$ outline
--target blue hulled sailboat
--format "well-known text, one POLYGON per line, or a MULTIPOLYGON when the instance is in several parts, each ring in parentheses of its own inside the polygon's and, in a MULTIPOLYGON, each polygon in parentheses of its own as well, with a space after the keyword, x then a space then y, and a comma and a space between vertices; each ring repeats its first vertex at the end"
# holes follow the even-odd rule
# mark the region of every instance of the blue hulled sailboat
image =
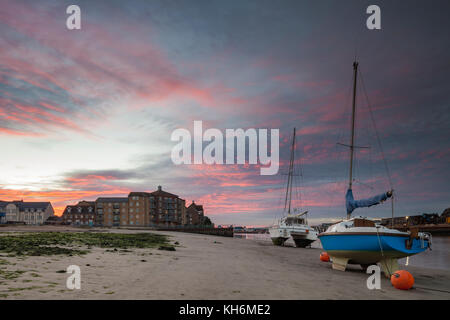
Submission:
POLYGON ((387 277, 398 270, 398 259, 413 255, 422 252, 431 247, 431 235, 427 233, 422 233, 415 230, 404 232, 382 226, 367 218, 359 216, 351 218, 352 211, 361 207, 368 207, 382 203, 393 196, 392 190, 386 192, 367 199, 355 200, 353 196, 352 183, 355 125, 356 95, 356 88, 358 68, 358 63, 354 61, 353 68, 353 81, 352 126, 350 147, 350 169, 349 186, 346 195, 347 220, 332 225, 324 232, 318 235, 323 247, 332 259, 333 269, 345 271, 347 264, 359 264, 365 269, 370 265, 379 263, 387 277))

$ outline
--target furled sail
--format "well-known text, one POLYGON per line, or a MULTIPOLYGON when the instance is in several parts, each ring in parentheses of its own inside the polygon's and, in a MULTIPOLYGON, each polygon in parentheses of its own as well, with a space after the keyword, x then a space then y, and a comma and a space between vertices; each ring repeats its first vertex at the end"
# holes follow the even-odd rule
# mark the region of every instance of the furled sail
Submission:
POLYGON ((379 204, 379 203, 384 201, 388 199, 388 198, 392 196, 392 191, 389 191, 382 194, 380 194, 370 198, 358 200, 354 200, 353 194, 351 189, 348 189, 346 196, 346 203, 347 213, 349 214, 353 212, 356 208, 364 207, 368 207, 379 204))

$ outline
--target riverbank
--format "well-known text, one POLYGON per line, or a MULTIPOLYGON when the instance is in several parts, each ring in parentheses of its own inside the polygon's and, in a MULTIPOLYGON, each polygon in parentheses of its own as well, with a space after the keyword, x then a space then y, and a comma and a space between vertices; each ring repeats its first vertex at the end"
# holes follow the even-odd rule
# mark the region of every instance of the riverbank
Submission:
POLYGON ((250 241, 242 239, 174 232, 127 230, 95 230, 52 226, 48 227, 11 227, 0 229, 2 233, 6 231, 36 232, 47 231, 73 232, 77 231, 125 233, 149 232, 169 236, 169 243, 175 246, 176 251, 167 251, 156 248, 134 248, 116 251, 92 246, 87 254, 67 256, 19 256, 7 257, 3 252, 0 258, 4 262, 0 267, 11 276, 0 279, 0 299, 450 299, 450 275, 444 271, 405 266, 415 277, 415 290, 401 291, 392 287, 388 279, 381 277, 381 290, 368 290, 366 286, 367 274, 363 273, 358 266, 351 266, 348 272, 333 271, 330 264, 319 261, 320 249, 304 249, 289 247, 276 247, 265 241, 250 241), (81 290, 70 290, 65 287, 68 274, 62 272, 70 265, 78 265, 81 269, 81 290))

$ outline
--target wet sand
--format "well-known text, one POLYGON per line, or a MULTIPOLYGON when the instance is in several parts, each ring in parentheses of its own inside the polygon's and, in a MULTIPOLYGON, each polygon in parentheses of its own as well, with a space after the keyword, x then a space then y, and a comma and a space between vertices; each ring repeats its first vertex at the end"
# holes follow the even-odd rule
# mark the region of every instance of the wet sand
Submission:
MULTIPOLYGON (((357 266, 351 266, 349 271, 342 272, 331 269, 331 264, 319 261, 320 249, 305 249, 289 247, 276 247, 265 241, 250 241, 243 239, 183 233, 134 230, 104 230, 102 231, 127 233, 138 232, 150 232, 169 235, 171 243, 179 242, 176 251, 166 251, 154 249, 130 249, 131 252, 108 252, 102 248, 92 248, 89 254, 78 256, 5 257, 5 253, 0 259, 6 260, 9 264, 0 266, 10 271, 26 271, 16 278, 8 280, 0 279, 0 299, 450 299, 450 275, 445 271, 413 267, 404 267, 415 276, 415 288, 408 291, 394 289, 387 278, 381 277, 381 290, 368 290, 366 284, 368 276, 357 266), (70 290, 66 288, 66 280, 69 274, 56 272, 65 269, 70 265, 78 265, 81 269, 81 290, 70 290)), ((83 229, 64 227, 1 227, 0 232, 13 230, 20 231, 82 231, 83 229)))

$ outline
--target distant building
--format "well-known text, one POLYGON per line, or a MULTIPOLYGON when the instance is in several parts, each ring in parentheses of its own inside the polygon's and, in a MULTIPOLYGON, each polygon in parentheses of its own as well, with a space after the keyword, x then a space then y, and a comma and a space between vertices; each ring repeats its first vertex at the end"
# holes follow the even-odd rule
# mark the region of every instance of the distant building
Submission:
POLYGON ((185 214, 185 200, 178 197, 177 195, 164 191, 160 185, 157 190, 153 192, 130 192, 127 197, 117 197, 113 198, 101 197, 95 201, 95 205, 96 225, 105 226, 170 226, 181 225, 185 214))
POLYGON ((0 224, 6 223, 6 205, 9 203, 5 201, 0 201, 0 224))
POLYGON ((54 210, 50 202, 25 202, 22 200, 16 200, 14 201, 0 201, 0 223, 7 223, 22 222, 29 225, 39 225, 44 223, 47 219, 49 217, 54 215, 54 210))
POLYGON ((61 225, 63 221, 62 218, 62 217, 54 215, 49 217, 48 218, 45 222, 44 220, 44 225, 61 225))
POLYGON ((150 193, 146 192, 131 192, 128 196, 128 225, 133 226, 148 226, 150 223, 150 193))
POLYGON ((186 212, 183 220, 183 224, 186 225, 199 225, 203 224, 204 217, 204 213, 203 206, 201 205, 197 205, 193 200, 192 203, 186 208, 186 212))
POLYGON ((96 214, 95 225, 106 226, 112 226, 129 225, 129 220, 128 208, 129 198, 127 197, 99 197, 95 202, 95 212, 96 214))
POLYGON ((93 226, 96 220, 95 215, 95 201, 81 201, 74 205, 67 205, 63 213, 62 218, 63 224, 75 225, 80 226, 93 226))
POLYGON ((119 226, 175 226, 186 224, 196 225, 204 223, 204 211, 202 205, 198 205, 193 202, 187 209, 185 205, 185 200, 176 195, 163 190, 159 185, 157 190, 153 192, 130 192, 127 197, 100 197, 94 201, 82 201, 75 205, 70 205, 65 208, 63 215, 63 223, 74 225, 85 225, 106 226, 110 227, 119 226))
POLYGON ((185 214, 185 200, 180 198, 176 195, 163 191, 161 186, 158 186, 158 190, 154 192, 150 193, 149 199, 150 207, 150 224, 155 225, 168 225, 172 226, 177 225, 183 225, 183 217, 185 214))
POLYGON ((313 227, 317 232, 322 233, 320 232, 324 232, 332 225, 336 223, 323 223, 319 225, 313 227))
POLYGON ((385 218, 381 219, 381 225, 388 226, 392 224, 395 226, 409 227, 410 226, 430 224, 435 224, 444 223, 444 218, 440 216, 436 213, 424 213, 419 215, 408 216, 389 218, 385 218))

